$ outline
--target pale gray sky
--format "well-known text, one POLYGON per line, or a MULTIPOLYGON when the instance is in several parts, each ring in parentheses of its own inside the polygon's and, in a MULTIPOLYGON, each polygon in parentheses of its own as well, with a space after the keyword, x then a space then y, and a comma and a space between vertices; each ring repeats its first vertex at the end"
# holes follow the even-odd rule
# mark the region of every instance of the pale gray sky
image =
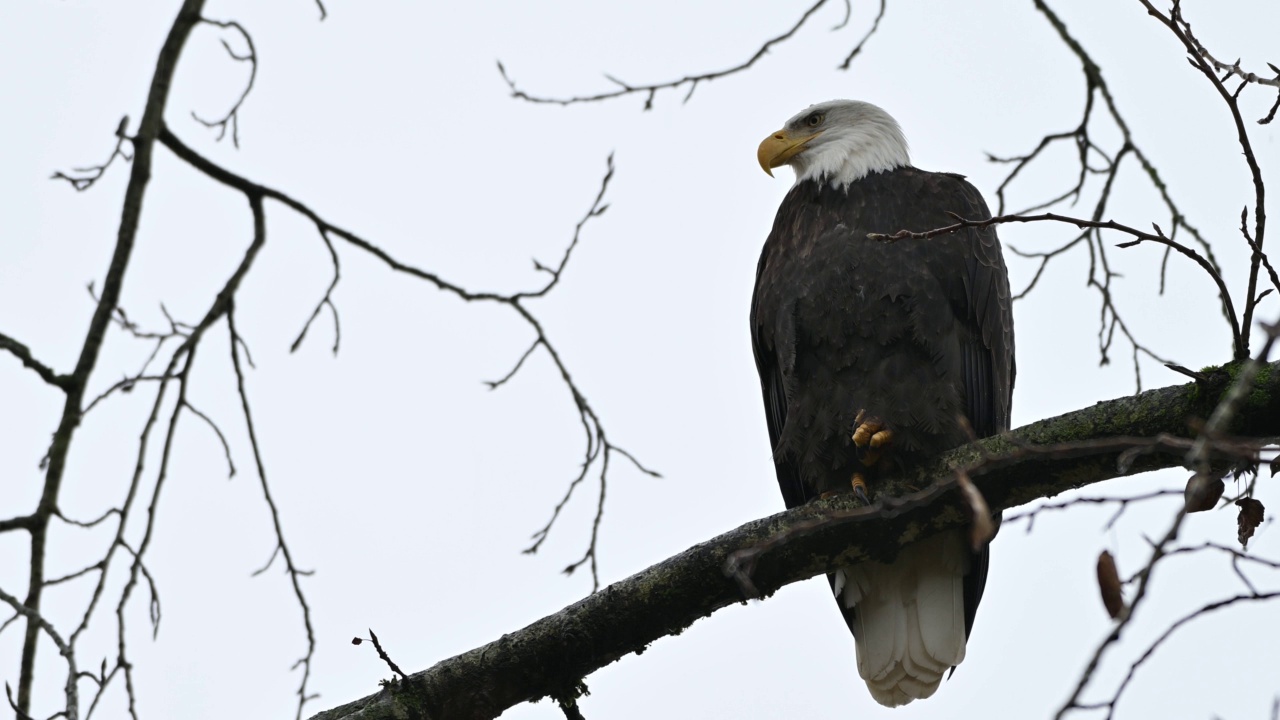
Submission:
MULTIPOLYGON (((166 118, 177 135, 219 163, 287 193, 401 258, 473 289, 512 290, 540 285, 529 259, 556 260, 595 193, 610 151, 618 166, 606 214, 589 223, 560 288, 531 306, 615 441, 665 477, 653 480, 620 463, 612 468, 599 547, 602 583, 614 582, 743 522, 780 510, 745 322, 756 260, 790 172, 770 181, 755 164, 756 143, 806 104, 842 96, 876 102, 901 121, 918 167, 965 173, 992 201, 1003 170, 983 154, 1014 155, 1079 122, 1084 86, 1077 64, 1030 1, 892 3, 878 33, 848 73, 834 70, 871 21, 875 3, 855 3, 848 29, 836 2, 748 73, 705 84, 682 106, 683 91, 661 92, 647 114, 641 96, 565 109, 511 100, 494 64, 499 58, 527 91, 563 96, 608 90, 603 72, 637 84, 732 66, 796 21, 805 5, 760 2, 330 3, 325 23, 308 0, 274 3, 211 1, 208 17, 239 20, 252 34, 262 64, 241 116, 239 151, 189 118, 220 114, 237 96, 247 69, 226 57, 214 27, 198 27, 183 58, 166 118)), ((312 226, 277 204, 268 204, 269 241, 240 294, 237 319, 258 366, 248 379, 268 471, 295 558, 317 573, 304 582, 319 639, 306 715, 371 693, 389 672, 370 648, 348 644, 372 626, 401 668, 418 670, 553 613, 591 590, 589 574, 557 574, 584 551, 597 498, 586 484, 537 556, 520 555, 576 471, 583 440, 573 404, 544 354, 535 354, 511 385, 490 393, 481 382, 504 375, 533 337, 506 308, 466 305, 340 244, 342 353, 331 357, 332 323, 322 316, 296 355, 287 349, 330 279, 329 258, 312 226)), ((35 2, 5 9, 0 27, 0 95, 6 108, 0 182, 0 328, 61 372, 72 368, 92 307, 84 285, 103 276, 113 245, 128 169, 118 166, 86 194, 45 178, 107 157, 120 116, 139 117, 156 55, 178 3, 35 2)), ((283 574, 248 577, 271 553, 273 538, 238 410, 222 325, 198 355, 190 399, 227 431, 239 474, 229 482, 217 438, 193 416, 183 418, 148 565, 159 586, 164 619, 153 643, 141 594, 127 620, 142 718, 293 717, 298 675, 288 670, 306 647, 298 609, 283 574)), ((587 718, 889 718, 857 678, 852 641, 821 579, 787 587, 770 600, 731 607, 588 677, 587 718)), ((893 717, 1043 718, 1059 706, 1109 624, 1095 590, 1094 557, 1109 548, 1126 574, 1147 560, 1144 536, 1164 532, 1174 503, 1131 511, 1115 531, 1101 531, 1110 509, 1041 517, 1032 535, 1008 525, 993 544, 991 576, 964 664, 933 698, 893 712, 893 717)), ((1236 228, 1252 192, 1225 109, 1170 35, 1135 2, 1074 1, 1055 8, 1098 61, 1134 133, 1190 219, 1211 239, 1239 298, 1247 255, 1236 228)), ((251 237, 246 203, 159 149, 123 305, 139 323, 162 327, 161 301, 178 320, 197 321, 251 237)), ((1269 713, 1280 659, 1277 607, 1262 605, 1208 618, 1182 631, 1140 671, 1119 710, 1130 717, 1259 718, 1269 713)), ((1015 426, 1134 391, 1128 347, 1119 341, 1110 366, 1098 368, 1096 294, 1084 287, 1087 257, 1079 250, 1054 264, 1035 292, 1016 306, 1018 375, 1015 426)), ((1156 298, 1158 249, 1110 249, 1126 321, 1155 351, 1192 368, 1229 359, 1229 339, 1207 280, 1185 261, 1171 260, 1169 293, 1156 298)), ((0 361, 0 517, 29 512, 39 495, 41 461, 63 398, 11 358, 0 361)), ((144 388, 93 411, 77 435, 62 503, 69 515, 92 517, 121 497, 152 392, 144 388)), ((1241 589, 1224 563, 1175 558, 1157 575, 1151 603, 1104 668, 1105 692, 1172 617, 1241 589)), ((1264 72, 1280 17, 1275 2, 1187 2, 1186 11, 1210 49, 1264 72)), ((1168 218, 1132 164, 1116 189, 1109 217, 1139 228, 1168 218)), ((1071 157, 1065 146, 1014 192, 1014 209, 1065 190, 1071 157)), ((49 572, 67 573, 97 558, 104 531, 56 533, 49 572)), ((92 386, 100 390, 139 366, 150 346, 112 333, 92 386)), ((0 588, 25 593, 26 536, 0 534, 0 588)), ((57 710, 64 669, 51 644, 41 648, 37 717, 57 710)), ((1038 225, 1001 227, 1005 246, 1041 250, 1072 236, 1072 228, 1038 225)), ((83 667, 114 656, 112 601, 79 651, 83 667)), ((1192 517, 1185 538, 1233 541, 1236 515, 1229 510, 1192 517)), ((46 608, 60 624, 77 619, 89 582, 50 591, 46 608)), ((1260 162, 1276 188, 1277 127, 1250 125, 1260 162)), ((0 635, 0 676, 15 684, 22 635, 15 625, 0 635)), ((1180 471, 1095 487, 1094 494, 1182 484, 1180 471)), ((96 717, 126 717, 122 685, 115 686, 96 717)), ((562 718, 547 702, 511 709, 510 718, 562 718)), ((1265 525, 1249 548, 1276 557, 1280 539, 1265 525)), ((1184 379, 1143 359, 1148 388, 1184 379)), ((1246 92, 1247 120, 1262 117, 1274 96, 1246 92)), ((1012 285, 1024 288, 1036 265, 1010 257, 1012 285)), ((1114 150, 1117 132, 1103 121, 1094 136, 1114 150)))

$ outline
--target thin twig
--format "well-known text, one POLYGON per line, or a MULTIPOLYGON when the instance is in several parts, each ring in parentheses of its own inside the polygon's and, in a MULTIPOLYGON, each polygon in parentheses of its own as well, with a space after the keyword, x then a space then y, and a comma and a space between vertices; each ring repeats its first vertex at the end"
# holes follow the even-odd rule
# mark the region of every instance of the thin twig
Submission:
POLYGON ((232 457, 230 447, 224 434, 215 422, 204 413, 199 410, 188 401, 184 400, 186 408, 206 423, 213 431, 217 437, 224 451, 224 454, 229 467, 228 478, 234 477, 236 473, 236 469, 232 457))
MULTIPOLYGON (((1201 476, 1209 476, 1212 471, 1210 460, 1211 452, 1221 436, 1234 419, 1245 398, 1251 392, 1258 370, 1268 357, 1280 331, 1280 324, 1267 326, 1267 340, 1258 357, 1245 362, 1235 381, 1220 400, 1185 454, 1184 464, 1201 476)), ((1092 680, 1107 650, 1117 642, 1146 597, 1151 578, 1160 562, 1173 551, 1170 546, 1177 537, 1188 510, 1184 503, 1177 511, 1168 529, 1157 543, 1153 543, 1150 558, 1136 576, 1137 588, 1133 600, 1123 609, 1111 631, 1103 641, 1098 645, 1069 698, 1057 711, 1054 720, 1061 720, 1070 710, 1094 707, 1081 702, 1081 696, 1092 680)))
MULTIPOLYGON (((279 191, 254 183, 211 162, 184 144, 166 127, 160 140, 179 157, 214 180, 254 197, 276 200, 310 220, 325 239, 337 238, 379 259, 392 269, 427 282, 467 302, 492 302, 507 306, 533 330, 534 340, 514 369, 497 383, 501 384, 511 379, 534 348, 540 347, 546 351, 574 402, 585 437, 585 445, 580 472, 572 479, 565 494, 546 525, 534 535, 535 543, 525 552, 535 552, 560 515, 560 511, 571 498, 576 487, 590 475, 603 454, 617 450, 634 463, 635 458, 610 441, 599 418, 570 373, 556 346, 551 342, 541 323, 524 303, 544 296, 558 284, 587 223, 608 209, 603 199, 615 170, 612 155, 607 159, 606 170, 597 193, 588 209, 579 222, 559 263, 553 268, 535 264, 535 269, 550 274, 550 279, 536 290, 511 293, 473 292, 438 275, 398 260, 380 247, 354 233, 331 224, 308 206, 279 191)), ((593 562, 594 590, 599 588, 594 539, 599 535, 593 530, 592 539, 583 557, 593 562)), ((602 462, 594 475, 602 494, 607 478, 604 471, 606 465, 602 462)), ((597 529, 604 507, 598 503, 592 527, 597 529)), ((657 475, 635 463, 645 474, 657 475)))
MULTIPOLYGON (((10 605, 18 615, 25 617, 30 625, 38 627, 53 642, 68 665, 67 679, 64 684, 64 692, 66 704, 63 714, 70 720, 77 720, 79 713, 79 695, 77 681, 79 674, 73 644, 64 639, 50 622, 37 611, 24 604, 16 597, 0 589, 0 600, 10 605)), ((14 709, 21 715, 26 715, 26 710, 20 707, 20 702, 14 709)), ((9 704, 14 705, 12 697, 9 704)))
POLYGON ((243 55, 237 54, 226 40, 222 38, 221 43, 230 58, 238 62, 247 62, 250 67, 250 75, 238 98, 224 115, 216 120, 207 120, 199 116, 195 111, 191 112, 191 117, 207 128, 215 128, 219 131, 215 140, 220 141, 225 137, 229 125, 234 147, 239 148, 238 133, 239 112, 243 104, 254 87, 258 69, 258 59, 252 38, 245 28, 236 21, 217 21, 202 17, 200 22, 224 29, 234 29, 244 40, 249 51, 243 55))
POLYGON ((1182 617, 1170 624, 1158 638, 1149 645, 1146 649, 1130 666, 1125 676, 1109 700, 1101 702, 1078 705, 1082 709, 1108 709, 1104 720, 1111 720, 1115 715, 1116 708, 1124 692, 1142 665, 1154 655, 1157 649, 1179 629, 1192 621, 1212 612, 1246 602, 1271 600, 1280 597, 1280 592, 1259 593, 1254 593, 1236 596, 1208 603, 1182 617))
MULTIPOLYGON (((307 640, 307 651, 292 667, 302 667, 302 677, 296 692, 298 699, 296 717, 301 720, 303 709, 306 703, 315 697, 307 691, 316 647, 316 640, 311 617, 311 611, 301 587, 301 578, 310 573, 299 569, 287 544, 278 507, 271 493, 246 389, 245 374, 239 355, 240 344, 235 324, 234 300, 230 298, 226 316, 230 342, 232 364, 236 380, 236 386, 250 443, 261 491, 269 509, 280 555, 283 559, 296 598, 300 607, 307 640)), ((249 198, 254 217, 255 237, 265 238, 265 219, 262 196, 250 194, 249 198)))
POLYGON ((1206 58, 1198 41, 1193 40, 1190 24, 1181 16, 1180 0, 1173 0, 1171 14, 1166 16, 1157 10, 1149 0, 1139 0, 1151 16, 1155 17, 1176 36, 1191 55, 1189 62, 1207 78, 1227 106, 1235 127, 1238 141, 1253 183, 1255 199, 1254 230, 1250 244, 1253 250, 1243 315, 1239 326, 1246 330, 1246 334, 1236 348, 1235 359, 1242 360, 1249 356, 1249 340, 1247 332, 1252 326, 1254 313, 1259 298, 1256 293, 1258 277, 1262 259, 1266 225, 1265 186, 1248 133, 1238 105, 1238 93, 1233 93, 1226 88, 1206 58))
POLYGON ((70 380, 68 376, 58 374, 48 366, 40 362, 33 357, 27 346, 0 332, 0 349, 6 350, 19 359, 24 366, 34 371, 47 383, 66 391, 70 380))
POLYGON ((507 72, 502 62, 498 61, 497 66, 513 97, 534 103, 565 105, 590 102, 597 102, 639 93, 646 95, 644 110, 651 110, 657 92, 689 85, 685 98, 686 102, 699 83, 712 81, 747 70, 766 55, 772 47, 788 40, 800 30, 813 14, 826 4, 827 0, 819 0, 804 12, 798 21, 787 31, 763 43, 746 61, 722 70, 692 75, 687 75, 675 80, 649 84, 631 85, 606 74, 605 78, 619 86, 616 90, 596 94, 558 98, 532 95, 519 88, 507 72))
MULTIPOLYGON (((84 393, 99 358, 112 317, 117 309, 125 275, 134 247, 147 185, 151 176, 154 143, 161 130, 162 120, 179 57, 193 27, 198 22, 204 0, 184 0, 159 53, 137 134, 128 140, 134 150, 129 180, 125 190, 115 247, 104 278, 102 296, 95 308, 74 370, 66 382, 66 399, 60 421, 46 456, 45 479, 30 536, 28 590, 23 605, 33 612, 40 613, 43 597, 49 522, 57 509, 69 453, 76 430, 80 424, 84 393)), ((19 668, 17 707, 21 713, 29 713, 36 670, 36 654, 40 625, 28 617, 19 668)), ((80 190, 90 186, 117 156, 123 156, 126 119, 117 128, 117 146, 111 157, 89 179, 57 175, 80 190)))
POLYGON ((123 116, 119 122, 115 134, 117 141, 112 152, 106 161, 96 166, 73 168, 73 174, 68 174, 61 171, 54 172, 50 179, 63 180, 69 183, 76 191, 81 192, 90 188, 103 176, 118 157, 129 163, 133 158, 124 149, 125 143, 131 143, 134 139, 127 135, 128 116, 123 116))
POLYGON ((299 334, 290 347, 290 352, 296 352, 300 346, 313 322, 326 305, 330 308, 334 323, 334 339, 332 350, 334 356, 338 355, 341 337, 338 311, 332 300, 332 295, 341 278, 339 257, 325 229, 320 229, 320 235, 329 253, 333 267, 333 277, 322 298, 317 304, 299 334))
POLYGON ((1032 532, 1037 517, 1043 512, 1064 510, 1082 505, 1101 505, 1115 503, 1119 506, 1115 512, 1104 525, 1104 529, 1110 529, 1130 505, 1148 500, 1171 497, 1183 497, 1183 491, 1179 489, 1163 489, 1147 493, 1131 496, 1101 497, 1083 497, 1057 502, 1044 503, 1028 510, 1004 517, 1003 524, 1007 525, 1025 520, 1027 524, 1026 533, 1032 532))
POLYGON ((379 658, 383 660, 394 673, 398 675, 402 680, 408 677, 389 656, 383 648, 376 635, 371 628, 368 630, 371 642, 374 646, 379 658))
MULTIPOLYGON (((1103 175, 1103 187, 1091 213, 1093 221, 1101 221, 1114 183, 1126 158, 1132 156, 1139 164, 1170 214, 1170 240, 1175 240, 1180 232, 1190 233, 1202 257, 1220 277, 1222 272, 1210 245, 1179 209, 1156 167, 1141 149, 1116 103, 1099 67, 1045 0, 1033 0, 1036 8, 1045 16, 1065 46, 1079 61, 1084 81, 1084 110, 1078 125, 1068 130, 1046 134, 1030 152, 1010 157, 988 156, 991 161, 1010 164, 1011 168, 997 188, 998 215, 1006 215, 1006 192, 1025 169, 1046 155, 1046 150, 1060 143, 1068 143, 1075 148, 1078 166, 1075 183, 1065 191, 1047 200, 1033 203, 1017 215, 1048 209, 1066 201, 1080 201, 1090 176, 1103 175), (1099 107, 1103 109, 1121 136, 1120 147, 1109 154, 1092 139, 1089 129, 1099 107)), ((1163 362, 1162 358, 1138 340, 1123 319, 1112 290, 1112 280, 1119 276, 1110 269, 1105 247, 1101 243, 1096 229, 1088 229, 1074 240, 1053 252, 1034 255, 1038 262, 1032 281, 1014 297, 1020 300, 1033 290, 1051 262, 1067 250, 1084 245, 1090 253, 1087 283, 1100 294, 1102 302, 1099 314, 1099 349, 1102 364, 1109 364, 1111 346, 1117 332, 1131 344, 1135 379, 1139 392, 1143 385, 1137 356, 1142 354, 1163 362)), ((1169 251, 1167 245, 1160 267, 1160 293, 1164 291, 1169 251)), ((1239 318, 1228 315, 1224 305, 1223 314, 1229 323, 1239 324, 1239 318)), ((1232 350, 1241 357, 1238 342, 1232 350)), ((1240 340, 1237 332, 1232 341, 1240 340)))
MULTIPOLYGON (((1248 345, 1236 316, 1231 296, 1224 280, 1213 264, 1195 250, 1168 237, 1156 226, 1154 235, 1110 220, 1102 221, 1066 216, 1055 213, 1043 213, 1036 215, 1001 215, 982 220, 967 219, 953 213, 947 213, 957 221, 953 224, 924 231, 914 232, 902 229, 892 233, 868 233, 868 239, 887 242, 894 242, 907 239, 923 240, 955 232, 967 228, 981 228, 1004 223, 1055 222, 1071 224, 1082 229, 1113 230, 1133 236, 1136 240, 1118 244, 1122 248, 1131 247, 1144 241, 1157 243, 1172 248, 1193 261, 1206 272, 1217 287, 1224 314, 1230 319, 1236 352, 1248 345)), ((1116 322, 1120 322, 1117 315, 1116 322)))
MULTIPOLYGON (((879 28, 880 23, 884 16, 887 4, 886 0, 880 0, 877 14, 871 26, 838 67, 841 70, 848 70, 854 60, 862 51, 865 45, 879 28)), ((845 20, 846 21, 832 30, 842 29, 848 20, 848 13, 847 11, 845 20)), ((846 10, 848 11, 848 6, 846 3, 846 10)))

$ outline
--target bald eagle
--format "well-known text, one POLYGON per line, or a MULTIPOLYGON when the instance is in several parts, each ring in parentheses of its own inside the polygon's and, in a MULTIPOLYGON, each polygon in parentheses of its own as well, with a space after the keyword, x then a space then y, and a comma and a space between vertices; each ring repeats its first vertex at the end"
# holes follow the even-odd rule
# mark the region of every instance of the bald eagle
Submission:
MULTIPOLYGON (((881 108, 864 102, 838 100, 817 104, 796 115, 759 145, 758 159, 765 172, 789 164, 797 179, 780 206, 760 259, 751 310, 751 332, 778 482, 788 509, 834 491, 854 491, 865 503, 880 479, 899 476, 969 439, 962 417, 979 437, 1008 430, 1015 369, 1011 301, 1005 265, 994 227, 970 228, 925 240, 905 239, 890 243, 868 239, 868 234, 927 230, 955 223, 949 212, 971 220, 991 217, 980 193, 959 174, 922 171, 910 165, 906 140, 897 122, 881 108)), ((988 549, 972 550, 962 531, 953 529, 906 546, 890 564, 870 561, 836 570, 827 577, 854 639, 858 670, 876 702, 893 707, 933 695, 947 670, 960 664, 986 580, 988 549)))

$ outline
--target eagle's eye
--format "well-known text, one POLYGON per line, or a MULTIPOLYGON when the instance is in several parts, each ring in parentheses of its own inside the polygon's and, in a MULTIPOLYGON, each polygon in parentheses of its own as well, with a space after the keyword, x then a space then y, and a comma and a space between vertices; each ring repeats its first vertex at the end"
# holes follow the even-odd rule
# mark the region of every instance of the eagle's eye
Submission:
POLYGON ((809 115, 805 118, 805 122, 810 128, 815 128, 822 124, 825 116, 821 113, 816 112, 809 115))

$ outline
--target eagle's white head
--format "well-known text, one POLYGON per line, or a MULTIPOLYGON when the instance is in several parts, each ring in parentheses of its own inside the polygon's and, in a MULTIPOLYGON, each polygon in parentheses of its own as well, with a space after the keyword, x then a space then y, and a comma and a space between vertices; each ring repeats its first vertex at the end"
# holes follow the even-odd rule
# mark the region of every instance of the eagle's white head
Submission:
POLYGON ((826 180, 836 187, 844 187, 872 173, 882 172, 909 164, 908 145, 899 125, 886 111, 869 103, 850 100, 833 100, 811 106, 788 120, 782 129, 770 134, 759 146, 758 159, 764 171, 772 176, 772 169, 788 164, 795 170, 797 183, 810 179, 817 181, 826 180))

